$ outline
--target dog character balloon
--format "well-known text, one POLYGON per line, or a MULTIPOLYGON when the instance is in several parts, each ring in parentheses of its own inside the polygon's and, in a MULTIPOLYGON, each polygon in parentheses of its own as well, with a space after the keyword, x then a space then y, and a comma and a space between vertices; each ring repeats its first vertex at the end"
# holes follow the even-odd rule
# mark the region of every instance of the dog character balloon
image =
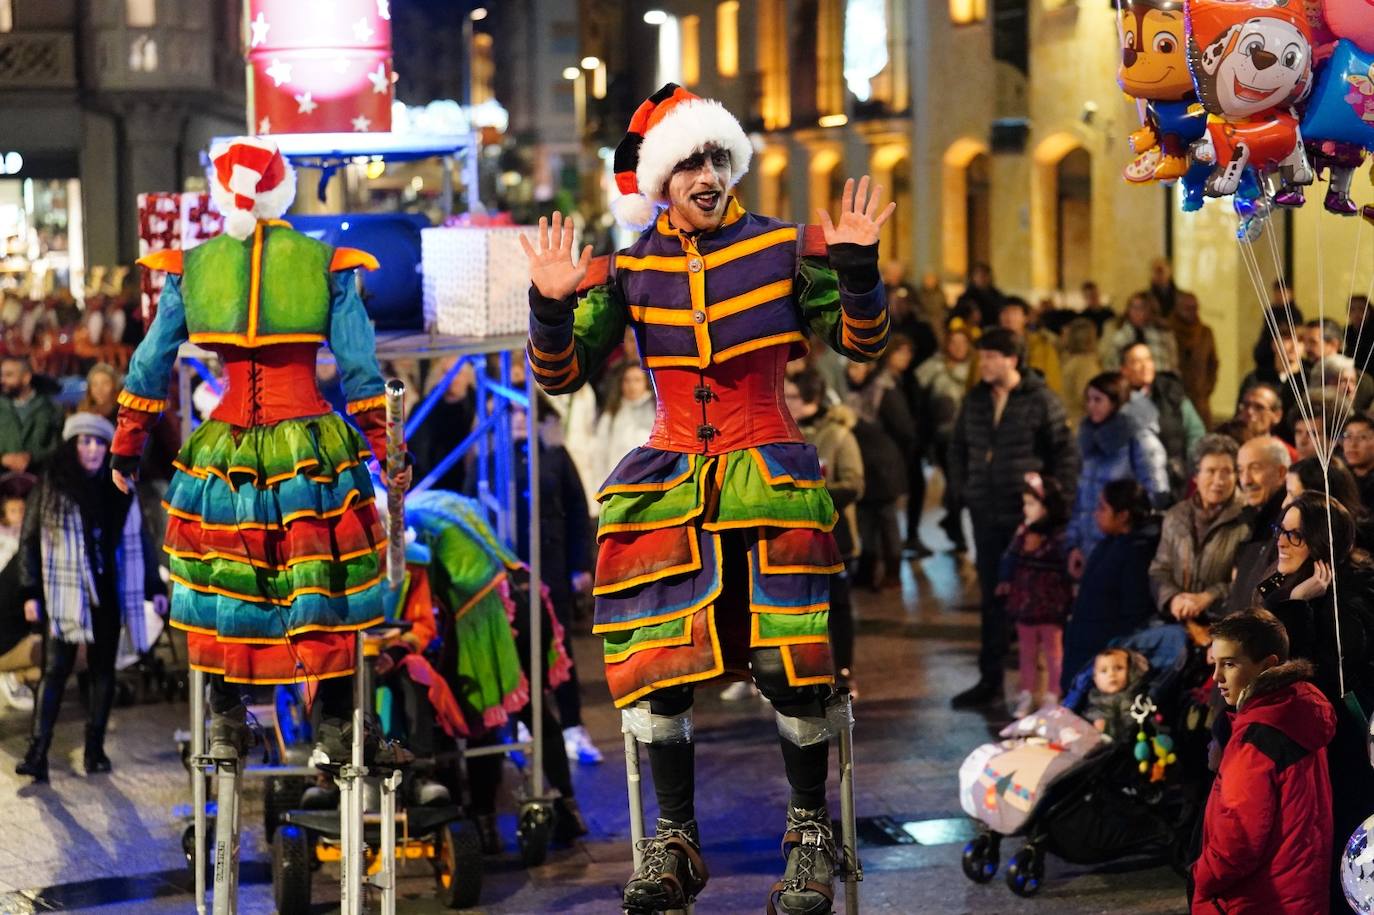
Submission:
POLYGON ((1210 196, 1234 194, 1247 167, 1263 175, 1277 174, 1283 183, 1273 202, 1296 207, 1304 201, 1300 185, 1310 184, 1314 178, 1303 147, 1298 121, 1291 108, 1309 93, 1313 76, 1311 36, 1303 0, 1186 0, 1185 11, 1189 64, 1199 100, 1210 114, 1208 133, 1194 152, 1203 161, 1216 165, 1206 185, 1210 196))
POLYGON ((1355 215, 1359 210, 1350 195, 1354 175, 1374 145, 1374 5, 1366 0, 1319 0, 1321 29, 1328 43, 1318 46, 1315 56, 1320 63, 1314 90, 1307 104, 1302 129, 1307 142, 1307 151, 1316 172, 1327 174, 1329 179, 1325 205, 1328 211, 1342 215, 1355 215))
MULTIPOLYGON (((1122 40, 1122 57, 1118 77, 1119 85, 1128 96, 1145 102, 1144 124, 1130 138, 1134 151, 1142 157, 1158 149, 1158 162, 1149 177, 1165 182, 1183 177, 1188 169, 1188 149, 1206 132, 1206 113, 1198 106, 1186 57, 1182 0, 1124 0, 1120 9, 1120 33, 1122 40)), ((1136 170, 1136 181, 1142 176, 1144 170, 1136 170)))

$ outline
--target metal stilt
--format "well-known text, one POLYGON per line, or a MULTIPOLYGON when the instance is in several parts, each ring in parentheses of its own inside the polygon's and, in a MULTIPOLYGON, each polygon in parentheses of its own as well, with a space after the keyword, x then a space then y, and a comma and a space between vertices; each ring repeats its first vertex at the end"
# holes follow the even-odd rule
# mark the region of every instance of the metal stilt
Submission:
POLYGON ((363 840, 364 808, 364 793, 361 779, 368 774, 364 764, 364 735, 366 700, 367 701, 363 634, 360 630, 355 635, 354 703, 352 716, 352 742, 350 763, 340 768, 336 781, 340 791, 340 816, 341 856, 340 895, 341 911, 346 915, 363 915, 363 877, 366 869, 363 840))
POLYGON ((206 752, 205 705, 205 674, 192 668, 190 676, 191 745, 189 751, 189 759, 191 772, 194 843, 194 871, 197 915, 206 915, 206 876, 205 872, 206 824, 206 809, 207 797, 205 773, 200 762, 206 752))
MULTIPOLYGON (((632 847, 633 867, 637 871, 641 863, 642 853, 640 843, 646 836, 646 828, 641 787, 642 780, 640 755, 638 748, 638 741, 634 734, 630 719, 630 710, 622 711, 622 728, 624 742, 632 847)), ((663 915, 694 915, 696 906, 692 903, 681 909, 667 910, 663 915)))
POLYGON ((239 850, 240 804, 241 762, 237 760, 220 760, 215 763, 216 783, 216 821, 214 855, 213 915, 233 915, 237 910, 239 850))
POLYGON ((857 852, 856 819, 853 772, 853 725, 852 698, 847 689, 839 689, 832 701, 832 720, 838 719, 840 779, 841 822, 844 860, 841 868, 845 886, 845 915, 856 915, 859 911, 859 883, 863 878, 863 868, 857 852))

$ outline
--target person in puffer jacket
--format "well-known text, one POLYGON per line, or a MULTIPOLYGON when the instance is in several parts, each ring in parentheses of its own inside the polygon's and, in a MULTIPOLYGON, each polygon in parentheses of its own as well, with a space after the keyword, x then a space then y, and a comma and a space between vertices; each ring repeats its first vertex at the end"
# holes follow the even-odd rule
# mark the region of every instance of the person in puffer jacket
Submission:
POLYGON ((1332 838, 1332 798, 1325 751, 1335 732, 1335 711, 1311 680, 1315 669, 1305 660, 1288 661, 1288 635, 1279 620, 1265 609, 1252 609, 1231 616, 1212 626, 1214 678, 1231 718, 1231 731, 1206 805, 1201 855, 1193 866, 1192 912, 1197 913, 1284 915, 1324 915, 1329 912, 1328 875, 1332 838))

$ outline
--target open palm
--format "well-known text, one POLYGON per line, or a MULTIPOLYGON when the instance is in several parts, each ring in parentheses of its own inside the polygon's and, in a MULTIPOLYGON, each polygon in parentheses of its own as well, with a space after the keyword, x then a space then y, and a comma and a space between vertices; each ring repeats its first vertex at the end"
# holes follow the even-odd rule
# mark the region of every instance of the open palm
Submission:
POLYGON ((574 293, 587 273, 591 258, 592 245, 585 246, 576 262, 571 258, 575 229, 570 219, 565 221, 561 213, 555 212, 551 219, 540 217, 537 249, 523 233, 519 237, 520 243, 529 260, 532 282, 540 294, 546 298, 561 301, 574 293))
POLYGON ((878 242, 880 229, 896 209, 896 202, 891 202, 880 210, 883 185, 877 185, 869 192, 869 176, 865 175, 859 180, 856 191, 854 178, 847 179, 843 189, 838 223, 833 222, 829 213, 824 210, 816 211, 828 246, 849 243, 868 246, 878 242))

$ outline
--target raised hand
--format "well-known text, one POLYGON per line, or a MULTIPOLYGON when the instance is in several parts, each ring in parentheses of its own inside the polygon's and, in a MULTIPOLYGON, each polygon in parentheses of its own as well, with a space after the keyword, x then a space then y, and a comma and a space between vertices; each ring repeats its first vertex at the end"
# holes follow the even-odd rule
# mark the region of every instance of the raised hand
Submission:
POLYGON ((835 224, 826 210, 816 211, 827 245, 850 243, 862 245, 872 245, 878 241, 880 229, 896 209, 896 202, 890 202, 879 211, 883 187, 875 184, 870 196, 869 189, 869 176, 865 175, 859 180, 856 192, 854 179, 847 179, 843 189, 839 222, 835 224))
POLYGON ((549 299, 562 300, 573 294, 586 274, 590 263, 592 247, 588 245, 584 247, 579 258, 574 262, 572 255, 574 229, 571 220, 565 221, 561 213, 555 212, 551 219, 540 217, 537 249, 523 233, 519 236, 521 245, 530 262, 531 281, 542 296, 549 299))

